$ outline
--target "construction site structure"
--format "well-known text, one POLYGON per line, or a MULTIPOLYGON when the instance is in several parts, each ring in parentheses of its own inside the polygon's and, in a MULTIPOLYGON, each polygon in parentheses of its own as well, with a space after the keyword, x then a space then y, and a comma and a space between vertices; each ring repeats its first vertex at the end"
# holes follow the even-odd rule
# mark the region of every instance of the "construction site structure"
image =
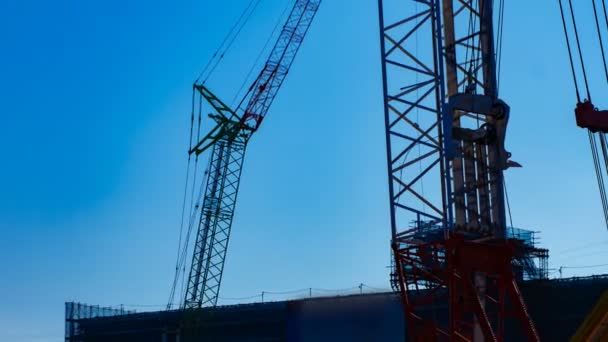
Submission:
MULTIPOLYGON (((225 104, 202 82, 193 84, 193 128, 195 111, 199 113, 197 140, 189 146, 189 155, 196 156, 210 150, 210 161, 198 210, 196 239, 181 310, 136 314, 119 309, 96 307, 66 303, 66 341, 100 341, 114 333, 113 340, 135 341, 129 334, 141 334, 142 338, 159 335, 163 341, 214 339, 313 340, 317 341, 345 339, 344 331, 324 331, 341 325, 349 314, 361 310, 369 314, 369 321, 381 322, 384 316, 401 320, 401 334, 385 334, 413 341, 475 341, 538 340, 571 335, 607 284, 606 276, 583 279, 548 280, 548 251, 538 247, 536 232, 515 228, 510 221, 504 174, 508 168, 522 166, 513 160, 505 145, 510 112, 508 104, 499 97, 501 48, 504 3, 487 0, 378 0, 386 150, 388 170, 393 268, 390 281, 398 296, 391 293, 331 298, 330 306, 318 299, 216 307, 247 144, 259 128, 287 74, 322 0, 295 0, 295 4, 264 67, 236 109, 225 104), (216 123, 201 139, 200 116, 203 100, 215 111, 209 115, 216 123), (564 306, 576 314, 576 319, 561 317, 564 306), (373 306, 368 299, 382 299, 373 306), (343 311, 333 309, 344 304, 343 311)), ((578 125, 589 130, 590 141, 598 140, 607 161, 605 113, 594 107, 584 75, 588 98, 581 101, 573 57, 568 44, 578 103, 574 113, 578 125)), ((574 336, 584 341, 606 337, 606 294, 574 336)), ((378 339, 383 330, 367 334, 349 320, 353 341, 378 339)), ((596 172, 599 161, 598 145, 592 143, 596 172)), ((608 203, 604 192, 602 196, 608 225, 608 203)), ((568 0, 575 33, 576 29, 572 1, 568 0)), ((560 0, 566 40, 569 32, 560 0)), ((585 75, 581 46, 577 47, 585 75)), ((604 60, 607 81, 608 68, 604 60)), ((608 16, 604 7, 607 28, 608 16)))
MULTIPOLYGON (((232 109, 209 90, 203 83, 194 83, 192 126, 194 126, 194 113, 199 111, 198 141, 189 148, 189 154, 197 156, 210 149, 210 159, 202 196, 193 254, 182 305, 186 309, 214 306, 217 304, 238 193, 243 163, 247 146, 250 139, 260 126, 285 79, 308 30, 319 8, 321 0, 296 0, 281 31, 266 63, 236 109, 232 109), (210 116, 217 124, 200 139, 200 114, 203 99, 214 111, 210 116)), ((177 267, 169 306, 175 292, 179 271, 177 267)))
MULTIPOLYGON (((186 311, 191 315, 191 324, 183 324, 184 310, 179 310, 126 313, 117 312, 111 317, 99 315, 96 306, 90 311, 92 315, 70 317, 70 311, 66 311, 66 318, 75 329, 66 330, 66 342, 137 342, 160 341, 169 342, 212 341, 276 341, 299 342, 303 341, 326 342, 342 341, 357 342, 382 341, 405 341, 408 331, 405 322, 399 293, 389 292, 360 294, 347 295, 274 301, 267 298, 262 302, 201 308, 186 311)), ((564 341, 576 334, 578 328, 608 286, 608 275, 600 276, 543 280, 528 280, 521 283, 520 288, 543 341, 564 341)), ((523 341, 522 336, 517 334, 517 330, 507 328, 505 341, 523 341)), ((423 309, 430 312, 437 309, 430 305, 423 309)))
POLYGON ((501 56, 496 50, 495 41, 500 43, 502 8, 497 9, 499 28, 495 36, 493 0, 449 0, 411 1, 379 0, 381 54, 384 98, 392 241, 396 282, 402 297, 410 340, 504 341, 506 321, 515 320, 527 340, 537 341, 539 337, 519 291, 513 266, 516 259, 526 259, 546 253, 514 237, 508 226, 503 172, 510 167, 519 167, 505 147, 510 108, 499 96, 498 64, 501 56), (438 308, 436 313, 425 309, 429 306, 438 308))

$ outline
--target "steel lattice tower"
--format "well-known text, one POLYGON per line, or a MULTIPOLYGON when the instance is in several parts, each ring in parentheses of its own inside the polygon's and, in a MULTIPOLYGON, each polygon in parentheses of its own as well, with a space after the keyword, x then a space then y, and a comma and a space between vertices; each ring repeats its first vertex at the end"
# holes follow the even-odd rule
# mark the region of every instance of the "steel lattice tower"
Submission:
POLYGON ((379 0, 381 53, 384 97, 392 241, 395 264, 394 286, 401 292, 409 334, 415 340, 502 340, 507 316, 506 307, 510 305, 515 319, 522 323, 523 331, 530 340, 538 340, 537 335, 517 288, 510 263, 521 246, 517 240, 507 239, 504 195, 503 172, 507 167, 518 165, 508 160, 510 155, 504 148, 509 108, 498 96, 492 0, 443 0, 415 1, 379 0))

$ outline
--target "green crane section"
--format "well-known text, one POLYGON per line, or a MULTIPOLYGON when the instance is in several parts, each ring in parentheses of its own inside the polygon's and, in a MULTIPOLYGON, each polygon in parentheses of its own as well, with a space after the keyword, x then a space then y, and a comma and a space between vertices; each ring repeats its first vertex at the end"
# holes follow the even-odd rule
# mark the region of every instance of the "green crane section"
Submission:
POLYGON ((237 111, 231 109, 202 84, 194 84, 195 91, 214 109, 215 113, 209 116, 217 123, 188 153, 198 155, 211 148, 211 154, 196 236, 191 266, 187 282, 187 287, 183 303, 183 308, 195 308, 216 306, 218 298, 229 240, 247 143, 266 115, 290 68, 319 7, 321 0, 296 0, 290 13, 264 67, 248 91, 241 103, 247 103, 242 115, 237 115, 237 111))

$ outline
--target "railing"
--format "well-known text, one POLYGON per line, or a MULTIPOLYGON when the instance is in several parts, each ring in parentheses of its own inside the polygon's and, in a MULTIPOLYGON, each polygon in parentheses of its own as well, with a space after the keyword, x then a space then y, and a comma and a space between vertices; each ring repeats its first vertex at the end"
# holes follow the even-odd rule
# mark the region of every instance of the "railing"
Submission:
POLYGON ((122 306, 117 308, 107 307, 102 307, 98 305, 88 305, 80 303, 68 302, 65 305, 65 342, 74 342, 79 341, 78 337, 79 333, 79 320, 92 318, 118 316, 135 313, 135 310, 125 310, 122 306))

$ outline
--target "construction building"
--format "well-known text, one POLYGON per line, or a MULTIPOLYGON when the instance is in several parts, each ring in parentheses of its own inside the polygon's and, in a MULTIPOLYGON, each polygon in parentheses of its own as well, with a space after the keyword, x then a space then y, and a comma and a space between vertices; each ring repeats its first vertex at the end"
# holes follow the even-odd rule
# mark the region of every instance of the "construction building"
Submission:
MULTIPOLYGON (((390 292, 336 297, 330 297, 203 308, 194 311, 182 310, 136 313, 94 307, 73 303, 66 303, 66 342, 131 341, 185 342, 192 341, 405 341, 406 331, 404 326, 403 311, 398 294, 390 292)), ((544 280, 532 280, 521 283, 520 287, 540 336, 543 341, 568 341, 575 333, 608 285, 608 275, 579 278, 544 280)), ((508 341, 522 340, 516 336, 509 336, 508 341)))
MULTIPOLYGON (((549 280, 548 272, 548 250, 537 246, 535 232, 513 228, 503 175, 511 168, 520 167, 506 147, 509 117, 516 115, 499 93, 504 1, 472 0, 378 0, 381 84, 377 96, 382 98, 385 130, 391 240, 392 264, 391 282, 394 292, 374 294, 217 307, 246 148, 265 118, 284 81, 321 4, 321 0, 296 0, 261 71, 235 109, 227 105, 205 84, 215 67, 203 72, 193 85, 188 173, 200 154, 209 153, 209 165, 195 203, 184 209, 190 219, 187 235, 179 249, 174 280, 166 312, 130 313, 72 303, 66 305, 66 341, 402 341, 406 339, 420 341, 561 341, 575 335, 584 321, 585 332, 594 336, 608 317, 588 318, 588 312, 600 310, 607 305, 595 305, 608 285, 608 276, 549 280), (203 106, 210 111, 211 125, 201 125, 203 106), (176 294, 179 281, 185 279, 185 292, 176 294), (177 294, 181 310, 171 310, 177 294)), ((592 103, 572 2, 568 1, 571 24, 562 16, 578 101, 575 113, 577 124, 588 131, 606 222, 608 226, 608 199, 603 178, 608 164, 608 111, 599 111, 592 103), (576 70, 581 65, 586 90, 586 101, 579 93, 576 70), (581 62, 575 65, 569 35, 573 31, 581 62)), ((199 184, 189 184, 187 177, 185 197, 191 187, 193 199, 199 184)), ((600 45, 604 56, 599 18, 595 10, 600 45)), ((602 1, 607 29, 608 11, 602 1)), ((223 56, 222 45, 214 56, 223 56)), ((604 60, 607 81, 608 68, 604 60)))

